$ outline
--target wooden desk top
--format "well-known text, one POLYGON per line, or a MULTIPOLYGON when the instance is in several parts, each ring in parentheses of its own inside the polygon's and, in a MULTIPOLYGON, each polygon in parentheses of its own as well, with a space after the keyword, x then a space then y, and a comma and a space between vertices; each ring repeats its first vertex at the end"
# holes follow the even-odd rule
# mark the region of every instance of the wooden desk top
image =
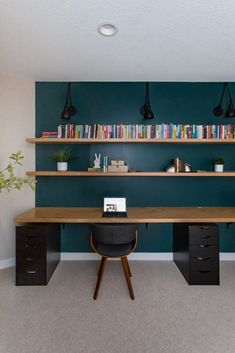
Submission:
POLYGON ((235 207, 135 207, 127 209, 128 217, 126 218, 102 218, 102 208, 74 207, 41 207, 37 208, 34 208, 22 214, 15 218, 15 222, 24 223, 190 223, 216 222, 219 223, 235 222, 235 207))

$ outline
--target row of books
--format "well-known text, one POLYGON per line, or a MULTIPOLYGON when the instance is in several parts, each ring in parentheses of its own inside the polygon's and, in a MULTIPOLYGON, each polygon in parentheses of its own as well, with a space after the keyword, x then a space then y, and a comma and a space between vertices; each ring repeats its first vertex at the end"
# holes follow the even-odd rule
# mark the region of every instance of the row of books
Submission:
POLYGON ((58 131, 45 134, 45 131, 41 137, 76 138, 86 138, 90 139, 94 138, 103 139, 121 138, 128 139, 139 139, 143 138, 152 139, 226 139, 235 138, 235 125, 230 124, 224 125, 192 125, 174 124, 172 123, 168 124, 164 124, 150 125, 134 124, 126 125, 122 124, 116 125, 93 124, 89 125, 62 124, 58 126, 58 131))
POLYGON ((56 138, 58 137, 58 133, 57 131, 53 132, 49 131, 44 131, 41 133, 41 137, 46 138, 56 138))

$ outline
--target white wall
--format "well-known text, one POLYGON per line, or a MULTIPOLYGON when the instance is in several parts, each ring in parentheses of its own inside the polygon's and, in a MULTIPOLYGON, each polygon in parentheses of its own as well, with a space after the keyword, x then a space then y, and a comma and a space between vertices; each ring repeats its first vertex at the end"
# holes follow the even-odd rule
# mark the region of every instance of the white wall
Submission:
MULTIPOLYGON (((35 136, 35 85, 34 81, 11 76, 0 75, 0 169, 4 168, 8 160, 9 155, 13 152, 21 150, 24 156, 23 167, 17 167, 17 171, 18 175, 23 176, 27 170, 35 170, 35 146, 25 142, 25 137, 35 136)), ((34 207, 35 201, 35 193, 25 184, 20 191, 14 190, 9 192, 5 191, 0 194, 0 261, 15 257, 15 240, 14 217, 20 213, 30 208, 34 207)))

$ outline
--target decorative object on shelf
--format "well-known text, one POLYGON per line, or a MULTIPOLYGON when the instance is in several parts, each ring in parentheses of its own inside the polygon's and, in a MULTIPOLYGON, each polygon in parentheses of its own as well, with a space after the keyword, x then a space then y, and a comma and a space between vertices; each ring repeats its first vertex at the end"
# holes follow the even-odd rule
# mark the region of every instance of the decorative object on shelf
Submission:
POLYGON ((73 159, 72 157, 71 150, 66 148, 62 149, 60 149, 56 152, 51 155, 51 157, 56 163, 57 161, 57 171, 67 171, 68 167, 68 162, 72 160, 73 159))
POLYGON ((222 157, 217 157, 213 159, 214 169, 215 172, 223 172, 224 168, 224 158, 222 157))
POLYGON ((10 158, 10 162, 8 164, 4 169, 0 169, 0 193, 5 190, 9 191, 15 189, 16 189, 20 190, 23 185, 26 184, 33 190, 35 190, 35 185, 36 181, 33 179, 26 177, 19 177, 15 175, 15 167, 18 165, 22 166, 22 163, 21 163, 24 158, 21 151, 17 151, 19 152, 13 153, 11 154, 9 158, 10 158))
POLYGON ((98 154, 98 155, 95 153, 94 167, 93 168, 97 169, 101 168, 100 164, 101 154, 98 154))
POLYGON ((119 173, 128 172, 128 165, 126 165, 125 161, 121 160, 111 160, 111 165, 108 166, 108 170, 106 171, 111 172, 119 173))
POLYGON ((177 158, 174 158, 173 163, 174 161, 175 172, 184 172, 185 170, 185 162, 181 159, 179 157, 175 157, 177 158))
POLYGON ((191 165, 187 163, 183 160, 177 157, 171 160, 172 164, 173 165, 168 166, 165 170, 167 172, 172 173, 187 172, 191 172, 192 170, 192 169, 191 165))
POLYGON ((111 160, 110 165, 117 166, 121 166, 125 165, 125 161, 123 160, 111 160))
MULTIPOLYGON (((90 167, 92 168, 88 168, 88 172, 96 172, 94 173, 99 172, 103 172, 102 168, 100 168, 90 167)), ((84 172, 79 172, 82 173, 84 172)))
POLYGON ((144 105, 141 107, 140 112, 142 116, 143 114, 144 119, 152 119, 154 118, 154 114, 151 109, 149 94, 149 82, 146 83, 145 101, 144 105))
POLYGON ((103 172, 107 172, 108 170, 108 156, 103 156, 103 172))
MULTIPOLYGON (((171 173, 176 173, 175 168, 175 166, 173 165, 168 166, 165 170, 166 172, 171 173)), ((187 173, 192 171, 192 169, 190 165, 186 163, 185 165, 185 169, 184 173, 185 172, 187 173)))
POLYGON ((68 85, 66 99, 64 107, 61 115, 61 119, 65 119, 66 120, 71 119, 71 117, 75 115, 77 111, 77 109, 72 105, 71 88, 71 84, 69 81, 68 85))
POLYGON ((213 110, 214 115, 217 116, 222 116, 222 114, 224 118, 231 118, 235 117, 235 110, 234 108, 232 99, 228 84, 229 83, 224 83, 223 88, 221 95, 220 101, 218 106, 216 106, 213 110), (226 92, 227 94, 227 98, 228 104, 226 109, 224 111, 223 106, 223 102, 225 94, 226 92), (224 116, 223 114, 224 112, 224 116))

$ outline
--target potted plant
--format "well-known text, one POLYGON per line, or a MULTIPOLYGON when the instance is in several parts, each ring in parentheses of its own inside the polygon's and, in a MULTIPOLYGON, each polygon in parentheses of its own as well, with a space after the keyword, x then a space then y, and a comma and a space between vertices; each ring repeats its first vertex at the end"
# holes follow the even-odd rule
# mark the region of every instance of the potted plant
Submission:
POLYGON ((51 155, 51 158, 55 161, 57 162, 57 171, 67 171, 68 167, 68 162, 72 160, 72 154, 70 149, 64 148, 62 149, 60 149, 56 152, 51 155))
POLYGON ((215 172, 223 172, 224 166, 224 158, 222 157, 218 157, 213 159, 214 169, 215 172))
POLYGON ((24 157, 21 151, 17 151, 19 152, 13 153, 9 156, 10 160, 8 164, 4 169, 0 169, 0 193, 5 190, 9 191, 13 189, 17 189, 20 190, 23 185, 26 184, 33 190, 35 189, 35 180, 27 177, 18 177, 15 173, 15 167, 18 165, 22 166, 21 160, 22 161, 24 157))

